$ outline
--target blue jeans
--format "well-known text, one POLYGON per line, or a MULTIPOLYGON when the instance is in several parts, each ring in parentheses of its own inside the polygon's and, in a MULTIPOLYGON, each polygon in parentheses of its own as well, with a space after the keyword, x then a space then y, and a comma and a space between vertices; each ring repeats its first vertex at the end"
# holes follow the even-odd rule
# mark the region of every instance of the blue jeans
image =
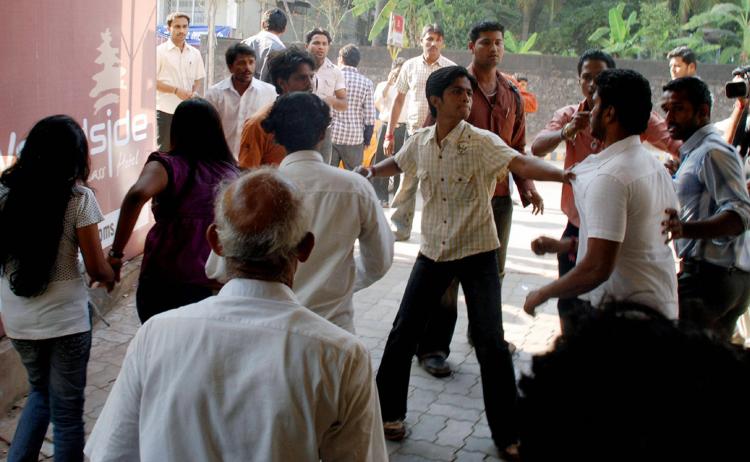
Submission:
POLYGON ((86 372, 91 346, 91 331, 81 333, 43 340, 12 340, 14 347, 18 352, 27 371, 30 385, 30 391, 27 402, 17 426, 8 455, 8 462, 24 462, 37 460, 50 420, 53 424, 54 452, 54 461, 83 461, 84 429, 83 415, 86 372))
POLYGON ((480 369, 487 420, 494 440, 498 447, 503 448, 516 441, 517 403, 517 394, 513 364, 503 330, 501 313, 500 288, 496 252, 494 250, 452 261, 436 262, 419 253, 409 279, 399 310, 388 338, 376 380, 380 399, 383 421, 392 421, 405 418, 411 362, 431 313, 454 278, 459 280, 465 295, 470 328, 480 369))

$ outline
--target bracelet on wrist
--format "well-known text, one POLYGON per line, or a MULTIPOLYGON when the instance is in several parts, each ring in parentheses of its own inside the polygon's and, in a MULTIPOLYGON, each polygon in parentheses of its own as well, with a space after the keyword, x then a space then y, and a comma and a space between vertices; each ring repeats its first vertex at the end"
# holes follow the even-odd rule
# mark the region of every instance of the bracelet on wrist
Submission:
POLYGON ((393 141, 394 139, 394 134, 386 134, 384 138, 386 139, 384 140, 393 141))
POLYGON ((110 249, 108 253, 108 256, 111 258, 117 259, 121 259, 124 257, 124 253, 121 251, 115 251, 114 249, 110 249))
POLYGON ((175 87, 173 93, 176 95, 178 91, 178 87, 175 87))

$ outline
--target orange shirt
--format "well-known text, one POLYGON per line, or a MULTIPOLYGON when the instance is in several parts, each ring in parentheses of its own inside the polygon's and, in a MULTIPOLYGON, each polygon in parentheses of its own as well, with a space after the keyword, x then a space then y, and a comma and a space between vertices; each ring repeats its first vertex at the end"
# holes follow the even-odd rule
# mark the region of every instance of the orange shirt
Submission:
POLYGON ((274 135, 265 131, 261 126, 262 121, 265 120, 270 112, 272 105, 268 105, 260 110, 253 116, 245 122, 241 135, 240 148, 238 159, 239 166, 244 169, 253 168, 263 165, 279 165, 287 153, 285 148, 281 145, 276 143, 274 135))

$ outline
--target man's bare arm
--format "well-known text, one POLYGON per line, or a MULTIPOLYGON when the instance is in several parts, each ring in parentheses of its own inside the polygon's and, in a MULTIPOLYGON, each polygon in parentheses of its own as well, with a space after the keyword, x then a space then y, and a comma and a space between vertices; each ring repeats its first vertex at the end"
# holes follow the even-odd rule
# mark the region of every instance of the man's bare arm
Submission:
POLYGON ((346 89, 342 89, 336 90, 334 95, 325 98, 325 102, 332 108, 338 111, 347 111, 348 105, 346 95, 346 89))
POLYGON ((524 311, 533 315, 536 307, 544 303, 551 298, 571 298, 589 292, 607 280, 613 271, 620 246, 619 242, 612 241, 596 238, 589 238, 587 242, 587 251, 582 260, 578 262, 573 270, 557 280, 535 291, 530 292, 526 299, 524 311))

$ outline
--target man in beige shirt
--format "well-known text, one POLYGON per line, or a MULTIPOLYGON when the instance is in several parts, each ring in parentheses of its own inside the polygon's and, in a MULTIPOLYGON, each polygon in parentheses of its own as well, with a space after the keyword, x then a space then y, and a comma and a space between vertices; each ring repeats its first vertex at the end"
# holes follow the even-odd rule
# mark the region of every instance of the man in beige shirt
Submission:
POLYGON ((408 140, 398 154, 371 167, 358 169, 365 177, 390 176, 403 172, 417 177, 422 184, 424 207, 422 217, 422 244, 385 349, 377 378, 386 439, 399 440, 406 436, 404 425, 411 361, 430 314, 453 279, 458 277, 466 298, 471 332, 480 365, 486 413, 493 440, 503 455, 517 454, 516 405, 517 396, 512 359, 503 335, 496 250, 499 246, 490 204, 497 179, 505 177, 509 171, 526 178, 547 181, 568 181, 569 175, 541 160, 518 154, 494 133, 476 128, 465 121, 471 112, 474 77, 463 67, 451 66, 434 71, 427 80, 426 91, 430 112, 436 119, 436 125, 416 131, 408 140))

